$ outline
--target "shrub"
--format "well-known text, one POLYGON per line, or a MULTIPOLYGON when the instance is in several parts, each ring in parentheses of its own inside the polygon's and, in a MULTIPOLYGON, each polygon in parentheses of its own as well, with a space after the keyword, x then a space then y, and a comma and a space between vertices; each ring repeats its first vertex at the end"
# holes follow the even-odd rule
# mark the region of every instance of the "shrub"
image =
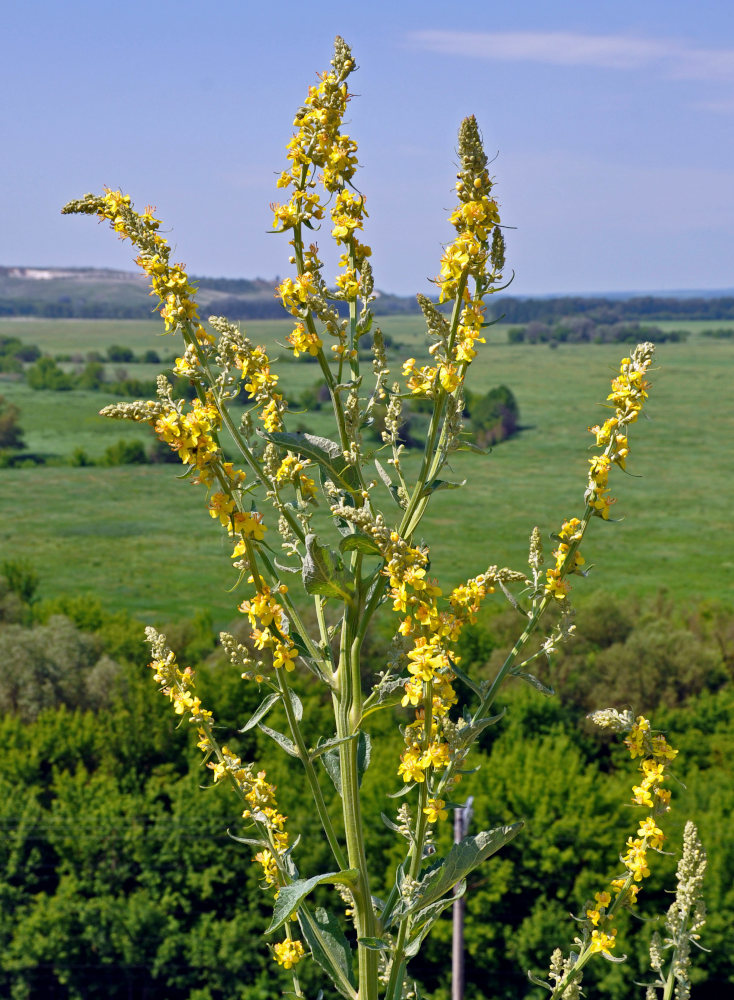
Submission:
POLYGON ((115 466, 135 464, 147 464, 148 461, 144 447, 141 441, 137 439, 129 440, 121 439, 106 449, 100 464, 107 466, 115 466))

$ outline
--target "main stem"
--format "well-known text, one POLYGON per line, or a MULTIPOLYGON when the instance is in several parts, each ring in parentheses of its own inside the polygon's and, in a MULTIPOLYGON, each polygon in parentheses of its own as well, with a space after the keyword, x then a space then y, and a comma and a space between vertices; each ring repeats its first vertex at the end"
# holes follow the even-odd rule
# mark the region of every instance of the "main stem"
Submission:
MULTIPOLYGON (((360 673, 360 639, 357 628, 359 599, 352 608, 346 607, 342 625, 336 690, 333 697, 338 739, 345 740, 339 745, 342 801, 346 843, 349 866, 357 870, 358 878, 353 890, 355 927, 358 939, 375 937, 377 932, 376 921, 371 895, 364 842, 359 786, 358 760, 360 723, 362 714, 362 697, 360 673)), ((378 1000, 378 954, 358 942, 359 1000, 378 1000)))

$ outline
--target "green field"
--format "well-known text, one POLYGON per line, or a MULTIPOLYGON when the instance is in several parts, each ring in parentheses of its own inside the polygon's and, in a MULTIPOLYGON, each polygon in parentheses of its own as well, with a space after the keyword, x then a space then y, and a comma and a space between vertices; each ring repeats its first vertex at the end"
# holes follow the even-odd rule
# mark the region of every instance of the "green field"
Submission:
MULTIPOLYGON (((42 597, 89 590, 111 608, 122 607, 145 619, 179 618, 208 607, 219 626, 231 618, 237 597, 227 591, 235 582, 223 535, 206 513, 204 492, 180 480, 176 465, 73 468, 61 464, 0 471, 0 500, 3 512, 0 559, 27 557, 42 575, 42 597)), ((734 362, 734 342, 693 336, 686 342, 659 346, 646 419, 631 429, 630 477, 617 471, 611 483, 620 524, 592 523, 584 548, 587 562, 596 565, 591 578, 574 585, 578 595, 596 590, 642 595, 665 589, 675 598, 712 599, 734 604, 734 541, 729 526, 734 422, 729 381, 734 362)), ((475 574, 493 563, 524 568, 529 530, 537 523, 545 536, 582 509, 590 437, 586 427, 604 418, 603 402, 623 349, 615 345, 508 346, 505 327, 494 327, 470 372, 469 388, 483 391, 503 383, 511 388, 520 406, 522 432, 484 457, 462 452, 453 463, 452 478, 470 480, 464 490, 436 494, 424 528, 430 546, 433 570, 446 585, 475 574)), ((24 383, 2 378, 0 393, 20 407, 28 450, 64 460, 79 445, 95 458, 119 438, 150 437, 149 429, 105 420, 96 412, 112 398, 94 392, 33 392, 24 383)), ((0 335, 17 336, 51 354, 81 354, 119 343, 140 352, 151 347, 166 357, 177 348, 174 339, 161 337, 157 321, 0 320, 0 335)), ((418 318, 386 318, 381 325, 400 345, 400 357, 424 355, 418 318)), ((317 366, 288 361, 279 368, 286 395, 293 398, 317 380, 317 366)), ((243 324, 250 337, 276 351, 291 327, 287 320, 243 324)), ((329 431, 324 415, 308 413, 292 418, 320 434, 329 431)), ((686 328, 698 333, 706 323, 658 323, 663 328, 686 328)), ((151 377, 150 366, 128 365, 132 377, 151 377)))

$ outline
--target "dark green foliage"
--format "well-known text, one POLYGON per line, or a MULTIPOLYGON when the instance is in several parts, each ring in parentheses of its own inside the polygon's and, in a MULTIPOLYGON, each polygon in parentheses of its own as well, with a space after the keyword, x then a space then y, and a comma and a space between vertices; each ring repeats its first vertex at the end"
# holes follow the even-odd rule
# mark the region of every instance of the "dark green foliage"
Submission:
POLYGON ((70 457, 69 464, 73 467, 88 467, 95 464, 84 449, 80 447, 75 447, 70 457))
POLYGON ((8 403, 3 396, 0 396, 0 449, 20 449, 24 448, 23 432, 19 424, 20 409, 14 404, 8 403))
POLYGON ((712 329, 706 329, 702 330, 702 336, 704 336, 715 339, 730 339, 734 338, 734 329, 730 328, 716 328, 712 329))
POLYGON ((708 298, 664 298, 649 296, 614 299, 584 296, 562 296, 550 298, 517 298, 498 296, 491 301, 492 318, 503 317, 504 321, 512 324, 527 323, 536 320, 551 322, 570 316, 584 315, 596 323, 603 323, 678 320, 714 320, 734 319, 734 297, 708 298))
POLYGON ((76 384, 76 388, 95 391, 99 390, 103 386, 105 373, 103 364, 97 361, 89 361, 83 370, 77 378, 76 384))
POLYGON ((474 396, 467 400, 471 424, 474 430, 477 443, 483 446, 490 445, 506 439, 516 431, 519 417, 519 408, 513 392, 505 384, 492 389, 483 396, 474 396))
POLYGON ((654 326, 642 326, 638 323, 618 322, 604 322, 596 323, 586 315, 564 317, 553 325, 533 319, 526 327, 514 327, 508 330, 508 343, 549 343, 551 347, 561 343, 609 343, 636 344, 648 340, 658 344, 666 342, 679 342, 687 339, 690 334, 687 330, 671 331, 664 331, 654 326))
POLYGON ((29 363, 37 360, 41 356, 41 351, 37 346, 25 343, 16 337, 0 336, 0 372, 9 373, 23 371, 23 363, 29 363))
POLYGON ((17 595, 24 604, 31 605, 36 599, 37 592, 40 582, 40 577, 34 566, 26 560, 22 559, 6 560, 0 565, 0 571, 6 582, 8 589, 17 595))
POLYGON ((35 719, 42 711, 62 705, 73 707, 96 707, 108 700, 105 695, 117 672, 117 665, 108 657, 102 656, 101 647, 92 637, 78 631, 70 620, 55 615, 44 625, 37 625, 30 629, 11 624, 0 630, 0 657, 3 667, 0 677, 0 711, 14 714, 26 721, 35 719))
POLYGON ((74 387, 74 378, 62 370, 54 359, 45 356, 40 358, 27 370, 26 379, 29 386, 35 390, 68 391, 74 387))
POLYGON ((148 460, 143 443, 138 439, 127 440, 121 439, 116 443, 106 449, 100 464, 107 466, 115 466, 137 464, 146 464, 148 460))
POLYGON ((135 360, 134 352, 129 348, 116 345, 110 345, 107 349, 107 356, 110 361, 116 363, 129 363, 135 360))
MULTIPOLYGON (((240 834, 238 803, 227 787, 201 791, 208 781, 189 726, 179 724, 151 679, 140 622, 105 611, 97 599, 83 595, 35 604, 36 628, 0 627, 2 662, 36 664, 32 693, 46 710, 7 708, 0 722, 3 763, 0 777, 0 965, 0 996, 119 999, 160 996, 170 1000, 272 1000, 288 985, 273 961, 261 936, 270 919, 269 896, 261 891, 249 848, 227 838, 227 829, 240 834), (90 682, 104 657, 119 664, 113 676, 99 669, 97 689, 90 682)), ((523 818, 526 828, 470 878, 467 894, 467 1000, 541 1000, 525 979, 528 967, 542 974, 553 947, 569 948, 577 927, 569 916, 617 873, 619 854, 639 815, 626 804, 637 769, 624 748, 589 731, 582 721, 590 697, 602 696, 592 708, 615 700, 604 696, 610 682, 582 683, 606 655, 620 664, 621 684, 632 685, 635 670, 652 719, 681 751, 672 769, 686 788, 673 784, 673 809, 665 824, 671 852, 677 851, 683 822, 690 816, 697 824, 711 861, 705 889, 710 916, 701 941, 713 952, 694 958, 694 995, 705 1000, 729 994, 734 981, 727 941, 734 912, 734 843, 728 830, 734 806, 734 692, 726 677, 734 648, 734 616, 722 606, 703 606, 694 613, 657 601, 641 606, 599 595, 578 610, 580 636, 550 671, 538 660, 537 673, 558 687, 558 697, 546 698, 517 681, 500 700, 507 714, 487 735, 475 762, 483 766, 457 788, 456 800, 475 797, 474 833, 523 818), (695 663, 679 681, 665 679, 689 662, 695 663)), ((265 763, 291 830, 304 834, 295 856, 303 879, 334 868, 325 841, 318 835, 304 783, 295 779, 297 765, 256 729, 236 734, 263 698, 212 645, 211 624, 204 615, 166 628, 183 665, 207 657, 198 670, 197 690, 222 727, 217 733, 247 759, 265 763)), ((620 918, 618 951, 631 955, 626 967, 593 962, 586 981, 612 1000, 627 1000, 646 977, 646 948, 651 926, 620 918)), ((402 743, 389 711, 371 717, 372 760, 362 786, 365 815, 373 815, 385 792, 401 786, 395 770, 402 743)), ((517 614, 485 615, 462 639, 462 666, 475 677, 489 671, 517 629, 517 614)), ((433 1000, 448 1000, 449 912, 411 969, 433 1000)), ((386 826, 370 823, 366 844, 378 894, 385 894, 388 867, 398 860, 399 840, 386 826)), ((640 895, 640 915, 648 917, 666 910, 677 857, 653 857, 653 874, 640 895)), ((331 708, 308 676, 290 675, 304 704, 307 743, 325 731, 331 708)), ((304 963, 299 969, 306 995, 315 996, 321 984, 318 971, 304 963)), ((340 902, 329 887, 319 887, 313 902, 339 912, 340 902)), ((450 823, 439 828, 440 853, 450 848, 450 823)), ((267 724, 285 732, 283 713, 274 707, 267 724)), ((381 665, 379 641, 366 654, 381 665)), ((635 693, 622 693, 619 708, 631 703, 635 693)), ((324 793, 335 795, 324 774, 324 793)))

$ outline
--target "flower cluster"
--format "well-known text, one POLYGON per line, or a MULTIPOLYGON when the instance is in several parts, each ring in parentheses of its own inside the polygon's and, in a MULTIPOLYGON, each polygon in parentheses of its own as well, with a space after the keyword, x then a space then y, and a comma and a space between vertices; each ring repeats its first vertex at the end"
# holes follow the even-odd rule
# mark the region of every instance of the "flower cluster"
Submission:
POLYGON ((476 355, 476 344, 486 342, 481 334, 485 321, 484 296, 492 291, 492 283, 500 279, 504 260, 504 244, 500 228, 497 204, 490 196, 492 186, 476 120, 472 117, 464 120, 459 133, 459 150, 461 165, 457 187, 460 203, 449 218, 457 231, 456 239, 445 248, 441 261, 441 270, 436 282, 440 289, 439 302, 459 299, 461 305, 451 329, 427 299, 419 296, 419 302, 426 318, 429 336, 436 339, 429 349, 435 363, 417 367, 415 358, 408 358, 402 367, 411 395, 435 399, 439 392, 454 393, 463 383, 467 367, 476 355), (474 290, 470 291, 469 278, 474 281, 474 290))
POLYGON ((611 392, 606 399, 614 406, 615 413, 601 424, 588 428, 595 436, 597 446, 605 451, 589 460, 590 468, 585 500, 594 515, 608 520, 610 507, 615 500, 608 496, 608 478, 611 465, 615 464, 624 469, 629 452, 627 426, 636 421, 647 395, 649 384, 644 378, 652 360, 654 347, 651 343, 644 343, 637 346, 631 357, 622 358, 619 373, 611 383, 611 392))
POLYGON ((278 487, 291 483, 300 490, 302 496, 307 499, 313 498, 316 493, 316 485, 314 479, 304 473, 308 466, 292 453, 288 453, 278 467, 275 477, 275 482, 278 487))
POLYGON ((591 927, 590 951, 609 955, 614 946, 616 930, 611 927, 614 911, 619 904, 633 905, 636 901, 642 880, 649 877, 648 850, 661 851, 665 838, 656 818, 669 809, 670 792, 662 787, 667 763, 675 758, 678 752, 672 748, 662 734, 651 735, 649 720, 640 715, 634 722, 630 713, 608 713, 593 714, 592 720, 603 726, 627 730, 628 734, 624 742, 633 758, 641 757, 640 770, 643 776, 641 783, 633 787, 633 803, 652 809, 651 813, 639 822, 635 836, 627 839, 625 852, 620 859, 625 868, 624 873, 611 881, 610 885, 616 897, 613 905, 611 892, 596 893, 594 906, 587 908, 586 917, 591 927))
MULTIPOLYGON (((365 216, 364 197, 354 191, 353 180, 357 167, 357 143, 340 130, 350 96, 345 82, 355 67, 349 47, 337 36, 331 71, 321 75, 317 85, 310 87, 304 105, 293 120, 297 130, 286 147, 290 167, 279 176, 278 187, 291 189, 288 204, 273 204, 274 228, 278 231, 293 230, 298 273, 295 279, 286 278, 276 290, 286 309, 297 317, 306 316, 310 310, 321 316, 325 313, 325 288, 320 274, 322 266, 314 245, 306 253, 302 246, 302 225, 314 229, 314 223, 324 217, 326 206, 314 189, 319 181, 330 202, 331 236, 345 251, 340 260, 341 272, 336 278, 336 297, 351 301, 366 293, 361 271, 372 250, 358 240, 357 233, 363 229, 365 216)), ((317 354, 322 347, 321 339, 313 328, 307 330, 299 323, 289 339, 296 357, 301 353, 317 354)))
POLYGON ((268 649, 272 651, 273 663, 274 668, 284 668, 288 671, 293 671, 298 653, 295 646, 289 635, 286 615, 276 597, 276 592, 282 595, 287 592, 287 587, 282 583, 274 593, 265 582, 261 580, 257 592, 251 600, 244 600, 239 606, 238 610, 247 615, 253 629, 251 636, 257 649, 268 649))
POLYGON ((120 191, 105 190, 104 196, 85 195, 83 199, 68 203, 61 212, 68 214, 73 213, 95 214, 101 219, 106 219, 122 239, 129 239, 139 252, 136 262, 151 278, 151 294, 156 295, 160 302, 160 315, 164 319, 166 332, 185 327, 195 333, 200 329, 205 338, 206 333, 198 320, 197 306, 193 298, 195 289, 190 283, 183 264, 172 264, 170 260, 171 248, 167 240, 158 232, 162 222, 154 216, 152 207, 147 207, 142 214, 135 211, 129 195, 125 195, 120 191))
POLYGON ((624 470, 629 452, 627 425, 635 421, 640 413, 649 388, 645 375, 652 361, 655 346, 647 341, 637 346, 631 357, 622 359, 619 372, 610 385, 612 390, 606 399, 614 405, 615 413, 601 425, 588 428, 596 436, 596 445, 605 450, 589 459, 589 476, 584 498, 587 506, 583 521, 575 518, 565 522, 558 537, 560 543, 554 553, 556 564, 546 570, 545 592, 560 600, 564 600, 570 589, 566 576, 579 571, 585 561, 577 550, 591 516, 598 516, 605 520, 609 519, 610 508, 616 500, 609 496, 608 480, 611 467, 616 464, 624 470))
POLYGON ((217 407, 211 402, 203 403, 198 399, 194 399, 188 412, 184 412, 184 403, 171 404, 158 416, 150 421, 158 437, 176 451, 184 464, 196 467, 205 482, 211 482, 211 464, 220 451, 214 436, 221 426, 221 418, 217 407))
POLYGON ((570 585, 565 577, 570 573, 578 572, 585 561, 577 547, 583 535, 584 525, 576 517, 564 522, 558 536, 558 546, 552 553, 555 559, 555 565, 546 569, 545 591, 560 600, 564 600, 570 589, 570 585))
MULTIPOLYGON (((442 594, 440 588, 426 576, 428 553, 410 545, 394 531, 385 545, 386 573, 390 583, 389 591, 394 610, 402 615, 399 632, 413 641, 407 654, 409 678, 401 704, 417 707, 416 718, 405 729, 405 746, 398 772, 405 782, 425 782, 432 772, 444 770, 450 762, 450 746, 445 733, 449 709, 457 700, 453 685, 452 662, 458 662, 458 657, 452 657, 451 650, 465 624, 474 621, 482 599, 494 591, 491 571, 455 588, 448 597, 448 607, 439 608, 438 599, 442 594)), ((425 813, 431 823, 446 817, 445 802, 438 798, 429 798, 425 813)))
MULTIPOLYGON (((492 184, 487 168, 487 161, 476 120, 473 116, 463 120, 459 134, 459 152, 461 168, 457 176, 456 188, 460 203, 449 218, 457 231, 457 237, 446 248, 442 257, 440 273, 435 282, 439 285, 441 302, 460 297, 467 305, 481 307, 482 295, 494 280, 502 277, 500 271, 504 261, 504 256, 497 203, 491 196, 492 184), (473 299, 467 286, 469 276, 476 280, 478 295, 473 299), (491 275, 486 269, 489 261, 493 268, 491 275)), ((467 316, 461 320, 463 325, 473 327, 478 317, 467 316)))
POLYGON ((315 357, 323 346, 323 342, 316 332, 308 331, 303 323, 298 323, 287 339, 293 350, 294 357, 298 358, 303 353, 315 357))
POLYGON ((298 963, 304 956, 305 952, 301 941, 297 940, 286 939, 285 941, 276 943, 273 947, 276 961, 286 969, 290 969, 298 963))
POLYGON ((246 338, 241 338, 240 349, 235 353, 234 364, 242 372, 241 379, 247 392, 259 410, 259 417, 266 431, 271 432, 281 430, 283 425, 283 416, 288 406, 282 394, 276 391, 280 377, 271 371, 270 360, 262 346, 253 346, 246 338))
MULTIPOLYGON (((276 893, 285 882, 281 872, 282 865, 281 858, 289 848, 289 837, 285 827, 286 818, 278 809, 274 785, 267 781, 265 771, 256 772, 254 766, 246 763, 226 745, 219 746, 214 738, 212 713, 202 708, 200 699, 193 692, 194 672, 188 667, 182 670, 178 666, 175 655, 166 643, 165 637, 149 626, 145 634, 152 648, 153 659, 150 665, 162 692, 171 699, 176 714, 189 717, 189 721, 197 725, 198 739, 197 746, 204 754, 215 783, 228 778, 246 806, 241 816, 255 824, 262 838, 268 845, 255 855, 254 861, 261 865, 265 887, 275 887, 276 893)), ((300 955, 292 964, 304 955, 301 946, 300 955)), ((276 959, 281 962, 276 949, 276 959)))
POLYGON ((190 721, 198 726, 200 738, 205 736, 205 729, 211 721, 212 712, 202 709, 199 697, 193 693, 194 673, 190 666, 180 670, 174 653, 166 646, 164 637, 157 633, 155 629, 147 627, 146 636, 152 647, 153 657, 150 666, 154 673, 154 679, 160 686, 161 692, 169 698, 177 715, 183 716, 188 715, 190 721))
POLYGON ((707 857, 694 824, 689 820, 685 825, 682 854, 676 871, 677 885, 675 899, 668 910, 665 921, 666 933, 664 943, 656 931, 652 937, 650 947, 651 966, 658 974, 658 981, 647 987, 646 1000, 657 1000, 659 988, 664 990, 675 982, 675 1000, 686 1000, 690 997, 691 985, 689 973, 690 965, 690 944, 699 942, 699 932, 705 923, 706 909, 702 894, 702 885, 707 865, 707 857), (668 974, 663 970, 664 960, 663 953, 667 948, 672 952, 668 974))

